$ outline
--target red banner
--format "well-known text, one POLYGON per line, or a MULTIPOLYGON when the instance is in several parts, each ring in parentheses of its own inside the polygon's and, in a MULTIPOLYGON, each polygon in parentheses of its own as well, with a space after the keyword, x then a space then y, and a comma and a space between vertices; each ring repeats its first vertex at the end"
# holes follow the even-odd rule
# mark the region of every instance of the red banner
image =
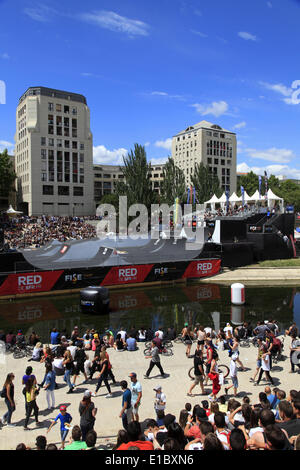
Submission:
POLYGON ((182 277, 183 278, 198 278, 211 276, 216 274, 220 271, 221 263, 221 259, 208 259, 206 260, 198 260, 190 262, 182 277))
POLYGON ((153 267, 153 263, 152 265, 142 265, 124 266, 112 267, 104 279, 101 285, 110 285, 134 283, 140 283, 144 281, 153 267))
POLYGON ((220 289, 218 285, 210 284, 204 284, 202 285, 192 286, 184 288, 182 288, 182 290, 186 296, 187 296, 190 301, 195 302, 206 300, 213 300, 220 299, 221 297, 220 293, 220 289))
POLYGON ((37 292, 46 292, 51 290, 64 271, 60 270, 61 271, 54 271, 36 272, 26 273, 12 274, 8 275, 4 282, 0 287, 0 296, 8 295, 21 294, 25 294, 37 292))

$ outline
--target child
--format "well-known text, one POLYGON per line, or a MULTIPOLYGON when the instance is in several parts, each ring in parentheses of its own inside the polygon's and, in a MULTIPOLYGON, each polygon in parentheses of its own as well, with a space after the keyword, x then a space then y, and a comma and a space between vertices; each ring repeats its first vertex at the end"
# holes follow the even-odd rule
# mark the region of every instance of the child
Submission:
POLYGON ((61 405, 60 408, 60 412, 57 416, 52 422, 47 431, 47 434, 59 419, 61 421, 61 425, 60 429, 61 435, 62 444, 60 449, 64 449, 64 446, 67 435, 69 431, 69 424, 71 423, 72 419, 71 415, 67 412, 67 408, 65 405, 61 405))

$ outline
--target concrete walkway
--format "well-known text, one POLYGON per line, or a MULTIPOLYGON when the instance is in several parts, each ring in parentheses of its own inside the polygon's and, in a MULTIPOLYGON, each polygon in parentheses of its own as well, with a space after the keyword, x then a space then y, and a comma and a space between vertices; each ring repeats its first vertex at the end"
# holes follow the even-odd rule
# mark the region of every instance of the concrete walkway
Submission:
POLYGON ((229 270, 231 269, 226 269, 220 274, 209 278, 205 278, 204 282, 219 283, 229 284, 233 282, 242 282, 246 284, 280 285, 284 284, 295 285, 300 285, 300 267, 257 267, 245 267, 229 270))

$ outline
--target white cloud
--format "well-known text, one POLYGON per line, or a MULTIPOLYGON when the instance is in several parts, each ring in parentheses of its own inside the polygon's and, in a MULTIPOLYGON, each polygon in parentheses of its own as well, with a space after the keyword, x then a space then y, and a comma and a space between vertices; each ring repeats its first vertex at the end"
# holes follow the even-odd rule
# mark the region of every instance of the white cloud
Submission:
POLYGON ((0 58, 6 60, 7 60, 11 57, 6 53, 2 53, 1 55, 0 53, 0 58))
POLYGON ((292 88, 289 88, 282 84, 281 83, 273 84, 268 83, 264 82, 260 82, 261 85, 265 87, 265 88, 276 92, 286 97, 288 97, 290 96, 292 92, 292 88))
POLYGON ((104 145, 100 145, 98 146, 94 146, 93 149, 93 159, 94 163, 103 164, 110 164, 114 165, 123 164, 123 156, 126 156, 128 152, 126 149, 122 148, 112 150, 108 150, 104 145))
POLYGON ((199 36, 203 38, 207 38, 208 36, 208 35, 202 32, 195 30, 191 30, 192 33, 199 36))
POLYGON ((128 18, 120 15, 112 11, 100 10, 102 11, 95 11, 91 13, 85 13, 80 15, 80 18, 86 22, 93 23, 101 27, 115 32, 124 33, 131 37, 138 36, 149 36, 149 25, 141 21, 128 18))
POLYGON ((211 114, 215 116, 216 117, 218 117, 226 113, 228 109, 228 104, 224 101, 221 101, 217 102, 212 102, 210 105, 206 106, 197 103, 192 105, 191 106, 195 108, 199 114, 203 115, 207 115, 211 114))
POLYGON ((248 173, 252 171, 256 174, 260 175, 264 175, 265 170, 268 176, 272 175, 277 176, 284 176, 288 178, 295 179, 300 179, 300 169, 290 167, 286 165, 270 165, 263 167, 250 166, 244 162, 237 165, 237 172, 242 173, 248 173))
POLYGON ((257 37, 254 35, 248 32, 240 32, 239 31, 238 36, 241 38, 245 40, 257 41, 257 37))
POLYGON ((296 105, 300 104, 300 80, 294 80, 291 85, 291 87, 288 87, 280 83, 274 84, 267 83, 265 82, 260 82, 261 85, 265 87, 265 88, 276 92, 284 96, 283 101, 287 104, 292 105, 296 105))
POLYGON ((240 129, 246 127, 246 123, 247 122, 243 121, 239 123, 238 123, 232 127, 234 128, 232 129, 240 129))
POLYGON ((24 9, 24 13, 32 19, 32 20, 40 22, 46 22, 50 20, 50 16, 54 13, 56 13, 57 12, 53 9, 45 5, 41 4, 37 4, 36 7, 30 8, 28 8, 28 7, 24 9))
POLYGON ((155 157, 157 158, 152 158, 150 159, 150 163, 153 165, 161 165, 166 163, 168 159, 168 157, 155 157))
POLYGON ((295 156, 293 152, 293 151, 286 149, 280 149, 273 147, 271 148, 266 150, 248 149, 245 150, 247 153, 249 157, 278 163, 287 163, 291 161, 295 156))
POLYGON ((156 141, 154 145, 157 147, 163 148, 167 150, 171 150, 172 146, 172 139, 170 138, 165 139, 167 140, 161 141, 156 141))
POLYGON ((182 95, 176 94, 169 94, 168 92, 162 91, 153 91, 150 93, 146 93, 146 95, 162 97, 163 98, 174 99, 181 100, 185 101, 186 98, 182 95))

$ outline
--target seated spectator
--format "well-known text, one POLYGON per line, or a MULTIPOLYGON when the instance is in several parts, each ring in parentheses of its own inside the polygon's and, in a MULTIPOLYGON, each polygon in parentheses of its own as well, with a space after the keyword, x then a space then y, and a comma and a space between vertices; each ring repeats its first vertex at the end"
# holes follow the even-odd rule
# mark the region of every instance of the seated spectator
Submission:
POLYGON ((38 342, 35 346, 32 352, 32 357, 27 361, 33 361, 40 362, 43 352, 43 348, 42 343, 38 342))
POLYGON ((72 432, 72 441, 69 445, 65 446, 64 450, 83 450, 87 448, 87 446, 86 442, 81 440, 82 436, 82 433, 80 427, 77 425, 73 427, 72 432))
POLYGON ((133 421, 128 424, 127 434, 128 432, 128 439, 129 439, 128 443, 124 443, 119 446, 116 450, 128 450, 129 447, 133 446, 137 447, 141 450, 154 450, 154 447, 151 441, 146 441, 142 434, 140 423, 136 421, 133 421))
POLYGON ((131 335, 127 338, 126 343, 128 352, 129 351, 136 351, 137 349, 136 339, 134 338, 131 335))

